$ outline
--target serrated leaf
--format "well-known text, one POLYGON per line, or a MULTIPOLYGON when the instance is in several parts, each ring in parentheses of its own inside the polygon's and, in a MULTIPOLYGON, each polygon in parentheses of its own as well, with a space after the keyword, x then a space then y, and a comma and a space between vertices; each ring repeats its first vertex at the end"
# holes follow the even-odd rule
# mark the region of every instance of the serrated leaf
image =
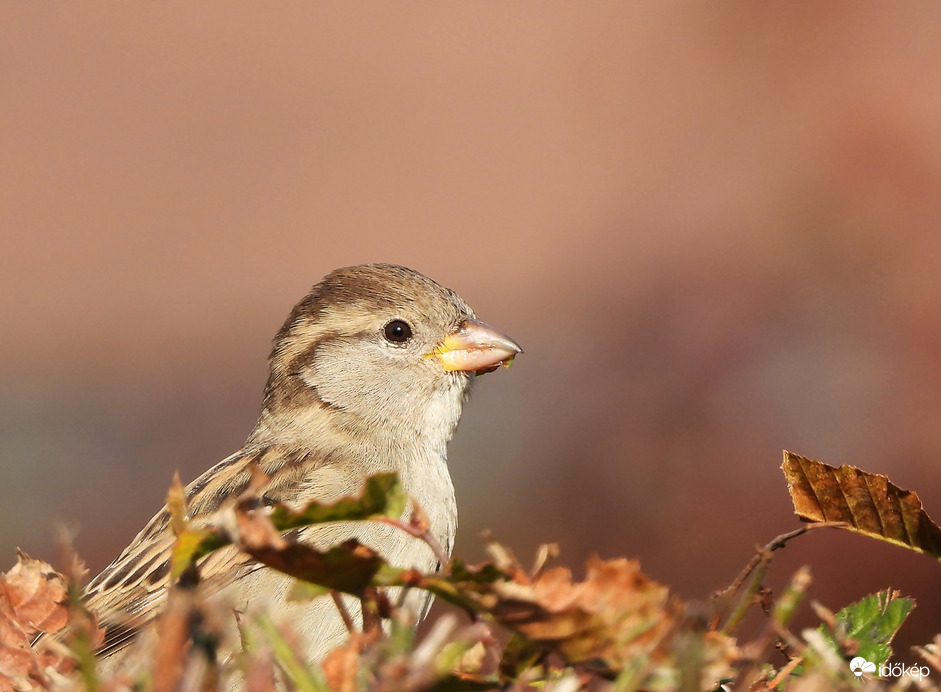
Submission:
POLYGON ((245 550, 257 561, 297 578, 329 589, 360 596, 366 587, 371 585, 373 579, 385 565, 383 558, 373 550, 353 539, 324 551, 319 551, 304 543, 289 544, 283 547, 261 546, 245 550))
MULTIPOLYGON (((313 524, 344 520, 351 521, 385 517, 400 518, 409 500, 399 481, 397 473, 379 473, 365 480, 362 493, 357 497, 344 497, 333 503, 311 502, 297 512, 284 505, 278 505, 271 511, 270 522, 279 532, 313 524)), ((224 531, 217 528, 189 528, 181 487, 177 484, 171 488, 168 504, 174 517, 177 539, 172 551, 171 575, 174 580, 179 578, 201 558, 233 541, 224 531)), ((313 569, 307 577, 297 573, 298 578, 318 581, 321 568, 312 566, 318 559, 307 554, 301 559, 302 547, 296 547, 297 559, 306 560, 305 569, 313 569)), ((354 585, 362 581, 359 577, 349 580, 349 576, 356 574, 351 565, 346 571, 341 570, 336 580, 354 585)), ((275 568, 284 563, 286 555, 278 555, 276 551, 269 551, 267 558, 275 568)), ((238 547, 252 554, 250 546, 244 545, 244 539, 238 547)), ((359 562, 358 568, 367 572, 371 569, 359 562)), ((258 554, 256 558, 265 563, 266 554, 258 554)), ((245 516, 247 511, 240 507, 238 513, 245 516)), ((373 574, 379 568, 372 567, 373 574)), ((334 558, 327 558, 327 564, 334 558)))
POLYGON ((825 625, 821 625, 818 629, 836 648, 837 653, 843 654, 837 640, 854 639, 858 646, 852 654, 880 666, 887 662, 892 653, 891 642, 915 604, 913 599, 900 597, 896 591, 884 590, 866 597, 838 611, 834 616, 835 632, 825 625))
POLYGON ((378 473, 366 479, 362 493, 359 497, 345 497, 332 503, 323 503, 313 500, 300 510, 294 511, 284 505, 279 505, 274 508, 270 516, 272 523, 280 532, 312 524, 337 521, 354 521, 375 518, 401 518, 409 498, 400 484, 397 473, 378 473))
POLYGON ((889 481, 886 476, 868 473, 846 464, 838 468, 785 451, 782 467, 796 514, 806 521, 825 522, 845 522, 848 530, 910 548, 936 558, 941 558, 941 528, 928 517, 916 493, 900 488, 889 481))

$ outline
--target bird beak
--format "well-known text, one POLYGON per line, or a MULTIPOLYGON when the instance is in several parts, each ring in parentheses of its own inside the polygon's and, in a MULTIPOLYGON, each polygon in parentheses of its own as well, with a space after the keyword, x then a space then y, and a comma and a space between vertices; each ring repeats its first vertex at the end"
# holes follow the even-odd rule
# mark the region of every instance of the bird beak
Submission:
POLYGON ((428 356, 436 356, 446 371, 458 371, 473 372, 478 375, 493 371, 501 365, 508 368, 516 355, 523 352, 519 345, 511 339, 488 325, 475 319, 467 319, 460 324, 458 329, 441 341, 428 356))

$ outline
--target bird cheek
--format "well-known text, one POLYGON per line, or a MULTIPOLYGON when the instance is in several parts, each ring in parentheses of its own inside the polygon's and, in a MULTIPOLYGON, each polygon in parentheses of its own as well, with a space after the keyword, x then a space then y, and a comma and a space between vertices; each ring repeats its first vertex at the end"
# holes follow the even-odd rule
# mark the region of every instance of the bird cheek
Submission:
POLYGON ((316 390, 318 389, 318 385, 316 375, 316 371, 311 364, 307 364, 297 372, 299 378, 306 387, 316 390))

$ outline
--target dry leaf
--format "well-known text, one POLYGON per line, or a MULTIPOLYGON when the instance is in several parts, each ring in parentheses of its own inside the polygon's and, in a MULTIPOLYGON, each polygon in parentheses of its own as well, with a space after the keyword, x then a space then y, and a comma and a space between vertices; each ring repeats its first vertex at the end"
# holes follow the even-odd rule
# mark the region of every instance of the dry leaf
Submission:
POLYGON ((416 529, 421 532, 428 532, 430 529, 430 520, 417 501, 411 499, 412 511, 409 523, 416 529))
POLYGON ((40 632, 53 633, 63 628, 68 622, 67 587, 63 578, 47 563, 31 558, 20 550, 18 557, 18 563, 8 572, 0 578, 0 591, 8 601, 15 616, 30 637, 40 632))
POLYGON ((366 635, 358 632, 353 632, 346 643, 334 649, 323 659, 322 666, 328 687, 335 692, 355 692, 358 688, 358 679, 360 670, 361 656, 365 642, 366 635))
POLYGON ((795 511, 803 520, 819 522, 846 522, 846 529, 904 546, 941 559, 941 528, 928 517, 918 496, 912 491, 899 488, 882 475, 868 473, 847 465, 838 468, 785 451, 782 465, 795 511))
POLYGON ((679 613, 677 604, 671 600, 667 589, 646 577, 641 571, 637 562, 624 559, 604 561, 596 557, 588 561, 585 582, 573 582, 569 571, 560 567, 540 573, 528 589, 499 585, 497 591, 508 598, 494 610, 498 619, 535 641, 549 644, 573 664, 600 660, 615 669, 632 657, 651 654, 672 627, 679 613), (532 605, 531 609, 522 608, 524 599, 532 605), (527 589, 531 596, 521 598, 527 589))
POLYGON ((18 677, 38 681, 42 679, 41 671, 49 664, 61 670, 70 667, 70 662, 62 661, 48 654, 35 651, 30 644, 38 633, 55 633, 67 625, 69 620, 68 595, 65 580, 47 563, 31 558, 20 550, 17 564, 8 572, 0 576, 0 689, 13 688, 12 679, 18 677))

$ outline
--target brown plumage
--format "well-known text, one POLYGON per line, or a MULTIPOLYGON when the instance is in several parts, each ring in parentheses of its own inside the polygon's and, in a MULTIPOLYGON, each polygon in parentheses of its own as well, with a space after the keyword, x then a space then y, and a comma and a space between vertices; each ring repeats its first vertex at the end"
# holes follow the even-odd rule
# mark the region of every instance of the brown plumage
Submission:
MULTIPOLYGON (((185 488, 189 511, 196 526, 208 523, 216 512, 232 504, 249 485, 253 463, 269 476, 261 492, 264 502, 300 505, 311 499, 328 501, 357 492, 366 476, 382 471, 397 470, 405 488, 427 514, 434 537, 450 552, 456 528, 457 510, 446 462, 446 447, 458 422, 474 372, 488 371, 522 351, 513 341, 477 321, 472 310, 457 294, 412 270, 395 265, 377 264, 339 269, 323 279, 294 308, 275 339, 260 418, 242 449, 204 473, 185 488)), ((86 603, 99 614, 108 634, 100 656, 113 658, 162 611, 169 580, 169 556, 174 539, 164 507, 120 555, 87 586, 86 603)), ((322 598, 303 605, 286 601, 287 577, 262 567, 231 547, 210 554, 200 566, 203 588, 240 610, 262 600, 274 615, 288 615, 307 644, 309 658, 317 659, 341 642, 347 632, 331 600, 322 598)), ((324 525, 300 530, 299 539, 324 547, 354 537, 378 550, 394 565, 432 570, 438 561, 426 544, 384 524, 361 522, 324 525)), ((415 602, 417 616, 427 603, 415 602)))

